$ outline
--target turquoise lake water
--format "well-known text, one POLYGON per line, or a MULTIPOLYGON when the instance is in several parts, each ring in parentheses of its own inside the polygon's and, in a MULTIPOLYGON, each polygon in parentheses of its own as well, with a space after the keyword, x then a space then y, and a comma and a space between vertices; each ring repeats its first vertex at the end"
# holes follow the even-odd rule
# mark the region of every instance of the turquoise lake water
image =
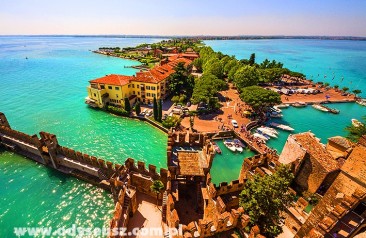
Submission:
MULTIPOLYGON (((123 67, 138 64, 137 62, 98 55, 88 51, 103 46, 131 46, 146 42, 155 42, 161 39, 143 38, 82 37, 0 37, 0 111, 5 113, 12 127, 26 133, 34 134, 40 131, 46 131, 56 134, 61 144, 110 161, 121 163, 128 157, 165 167, 166 135, 145 123, 117 117, 87 107, 84 102, 88 80, 108 74, 115 73, 132 75, 136 70, 123 67)), ((107 226, 113 209, 113 203, 109 194, 76 179, 67 177, 38 165, 12 153, 0 150, 0 181, 5 185, 0 188, 0 237, 12 237, 12 226, 51 226, 56 227, 76 225, 107 226)), ((263 41, 206 41, 215 49, 239 58, 248 57, 254 51, 259 61, 265 58, 274 59, 284 62, 286 67, 296 69, 308 75, 328 74, 327 80, 334 73, 336 79, 344 76, 344 83, 352 81, 352 85, 358 83, 360 89, 366 92, 366 42, 336 41, 269 40, 263 41)), ((351 118, 359 118, 366 114, 366 108, 352 103, 330 105, 341 110, 340 115, 326 114, 309 107, 304 109, 289 108, 283 110, 284 120, 299 132, 311 130, 325 142, 328 137, 336 135, 345 135, 344 127, 349 123, 351 118)), ((224 147, 222 142, 218 142, 224 153, 215 157, 212 169, 212 176, 215 183, 237 179, 243 159, 253 155, 249 150, 240 154, 233 154, 224 147)), ((280 151, 288 135, 286 132, 280 132, 280 138, 270 141, 269 145, 280 151)))
MULTIPOLYGON (((362 97, 366 97, 366 41, 342 41, 320 40, 280 40, 241 40, 205 41, 206 44, 210 46, 216 51, 220 51, 229 55, 234 55, 239 59, 248 58, 253 51, 256 55, 256 61, 261 62, 266 58, 283 62, 285 67, 304 73, 307 77, 317 81, 328 82, 332 85, 348 86, 351 90, 358 89, 362 89, 362 97)), ((289 125, 296 130, 292 133, 297 133, 311 130, 317 137, 321 138, 323 143, 327 143, 327 138, 338 135, 346 136, 347 132, 343 129, 351 123, 351 118, 361 119, 361 117, 366 115, 366 108, 355 103, 339 103, 335 104, 329 104, 330 107, 336 108, 342 111, 337 115, 323 112, 316 110, 310 106, 303 108, 290 108, 282 110, 284 115, 282 119, 273 121, 289 125)), ((279 130, 280 134, 277 139, 271 139, 267 144, 281 152, 289 133, 279 130)))

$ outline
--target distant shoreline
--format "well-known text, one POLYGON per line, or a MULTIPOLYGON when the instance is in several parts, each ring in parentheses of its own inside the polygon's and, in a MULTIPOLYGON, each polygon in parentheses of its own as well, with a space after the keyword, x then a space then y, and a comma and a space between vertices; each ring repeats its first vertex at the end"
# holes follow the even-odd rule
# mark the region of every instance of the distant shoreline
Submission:
POLYGON ((280 39, 301 39, 330 40, 349 40, 362 41, 366 41, 366 37, 352 36, 297 36, 275 35, 270 36, 250 35, 226 36, 202 35, 201 36, 179 35, 166 36, 160 35, 0 35, 0 37, 92 37, 115 38, 157 38, 162 39, 181 38, 185 38, 205 40, 257 40, 280 39))

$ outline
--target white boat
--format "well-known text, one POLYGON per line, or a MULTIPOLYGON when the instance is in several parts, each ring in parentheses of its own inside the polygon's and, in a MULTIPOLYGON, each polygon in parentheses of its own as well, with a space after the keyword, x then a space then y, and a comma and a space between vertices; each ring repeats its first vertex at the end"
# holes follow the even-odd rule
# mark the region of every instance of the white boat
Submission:
POLYGON ((359 105, 366 106, 366 99, 362 99, 355 102, 359 104, 359 105))
POLYGON ((236 150, 235 144, 231 141, 227 140, 226 141, 225 139, 224 144, 227 148, 233 152, 237 151, 236 150))
POLYGON ((324 107, 319 104, 313 104, 312 107, 316 109, 324 112, 328 112, 329 110, 328 109, 324 107))
POLYGON ((260 139, 264 141, 267 141, 269 139, 263 135, 262 135, 258 133, 254 133, 253 136, 260 139))
POLYGON ((268 115, 270 115, 270 117, 275 118, 281 118, 283 115, 280 113, 276 112, 272 112, 268 115))
POLYGON ((271 132, 275 134, 279 134, 278 133, 274 128, 263 126, 259 127, 262 128, 263 128, 263 129, 271 132))
POLYGON ((287 131, 294 131, 294 128, 291 127, 283 124, 280 124, 273 122, 269 124, 270 126, 274 127, 287 131))
POLYGON ((279 106, 273 106, 272 110, 275 112, 280 113, 283 111, 277 107, 279 106))
POLYGON ((265 128, 259 127, 261 128, 256 129, 261 132, 262 132, 262 133, 267 135, 271 137, 277 138, 277 137, 276 133, 272 132, 274 131, 268 130, 265 128))
POLYGON ((280 104, 275 106, 277 108, 288 108, 289 106, 289 104, 280 104))
POLYGON ((241 154, 243 152, 243 148, 238 144, 234 144, 235 146, 236 151, 240 152, 241 154))
POLYGON ((355 127, 359 127, 365 125, 356 119, 351 119, 353 127, 354 126, 355 127))

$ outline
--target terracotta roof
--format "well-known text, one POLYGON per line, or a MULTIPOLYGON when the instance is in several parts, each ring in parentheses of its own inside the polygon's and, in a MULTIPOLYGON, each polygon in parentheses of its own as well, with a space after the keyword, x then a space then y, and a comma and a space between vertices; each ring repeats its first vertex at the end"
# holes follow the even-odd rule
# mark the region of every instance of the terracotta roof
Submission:
POLYGON ((328 138, 328 141, 330 141, 345 148, 346 149, 350 148, 351 146, 352 148, 352 143, 347 139, 343 137, 339 136, 335 136, 335 137, 328 138))
POLYGON ((338 165, 336 161, 332 156, 324 147, 313 134, 309 132, 304 132, 306 133, 302 133, 294 135, 293 136, 297 143, 301 145, 313 158, 317 160, 324 169, 329 172, 339 169, 338 165))
POLYGON ((359 179, 365 183, 366 183, 366 154, 366 147, 365 147, 361 145, 357 145, 353 150, 342 167, 341 170, 351 176, 359 179))
POLYGON ((110 74, 112 75, 107 75, 103 77, 96 79, 88 81, 91 83, 107 84, 121 86, 128 84, 132 78, 132 76, 119 75, 115 74, 110 74))

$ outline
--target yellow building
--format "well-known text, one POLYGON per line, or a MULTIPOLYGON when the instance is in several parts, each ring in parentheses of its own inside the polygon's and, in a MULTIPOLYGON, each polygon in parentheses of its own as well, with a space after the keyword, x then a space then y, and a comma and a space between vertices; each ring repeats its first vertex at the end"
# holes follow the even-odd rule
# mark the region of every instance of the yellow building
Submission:
POLYGON ((87 87, 88 95, 84 102, 93 107, 102 108, 108 105, 119 107, 124 107, 124 98, 128 98, 131 105, 138 101, 144 104, 149 104, 153 102, 153 98, 160 99, 165 99, 169 93, 168 86, 168 79, 171 74, 175 72, 174 68, 178 63, 183 62, 187 68, 191 64, 191 60, 179 55, 172 57, 166 62, 161 62, 161 64, 146 72, 137 72, 136 75, 132 76, 119 75, 113 74, 89 81, 90 85, 87 87))

